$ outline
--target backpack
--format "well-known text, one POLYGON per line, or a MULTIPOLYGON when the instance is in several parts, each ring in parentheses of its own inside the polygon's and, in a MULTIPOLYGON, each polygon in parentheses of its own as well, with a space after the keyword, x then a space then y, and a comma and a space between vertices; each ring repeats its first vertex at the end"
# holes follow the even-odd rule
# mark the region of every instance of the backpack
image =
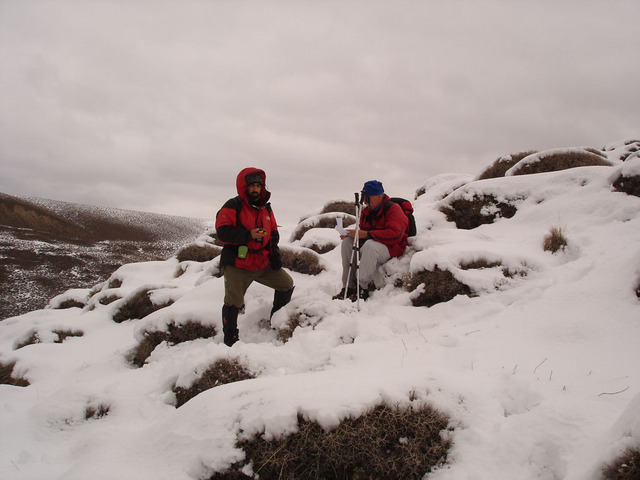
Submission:
POLYGON ((408 236, 411 237, 416 235, 417 229, 412 205, 410 201, 406 199, 398 197, 392 197, 386 202, 384 206, 385 212, 391 205, 391 203, 396 203, 400 206, 407 217, 409 221, 408 236))

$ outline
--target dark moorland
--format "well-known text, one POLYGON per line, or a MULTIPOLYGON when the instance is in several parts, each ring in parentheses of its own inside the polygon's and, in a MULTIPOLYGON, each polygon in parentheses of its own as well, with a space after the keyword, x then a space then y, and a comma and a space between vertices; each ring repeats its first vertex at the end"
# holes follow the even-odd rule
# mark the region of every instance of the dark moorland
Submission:
POLYGON ((87 288, 106 280, 116 268, 127 263, 167 259, 182 245, 196 238, 208 228, 206 220, 91 206, 34 198, 17 197, 0 193, 0 320, 45 307, 51 298, 71 288, 87 288))

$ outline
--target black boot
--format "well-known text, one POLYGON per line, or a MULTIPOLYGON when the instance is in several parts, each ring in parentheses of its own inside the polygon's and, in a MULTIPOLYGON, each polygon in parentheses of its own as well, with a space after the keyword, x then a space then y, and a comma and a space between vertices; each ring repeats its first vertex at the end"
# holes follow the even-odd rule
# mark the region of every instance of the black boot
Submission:
POLYGON ((294 287, 289 290, 285 291, 275 291, 274 296, 273 307, 271 311, 270 318, 274 315, 274 313, 280 309, 287 304, 288 304, 292 297, 293 292, 295 287, 294 287))
POLYGON ((237 326, 237 319, 240 309, 236 307, 224 305, 222 309, 222 318, 224 338, 224 343, 230 347, 239 340, 239 334, 237 326))

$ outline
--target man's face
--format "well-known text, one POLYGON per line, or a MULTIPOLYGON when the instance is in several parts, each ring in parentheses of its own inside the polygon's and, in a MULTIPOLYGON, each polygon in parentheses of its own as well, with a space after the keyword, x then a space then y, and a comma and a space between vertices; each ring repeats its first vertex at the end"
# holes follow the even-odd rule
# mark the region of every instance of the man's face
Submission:
POLYGON ((262 186, 258 183, 253 183, 247 186, 247 193, 248 199, 252 202, 256 202, 260 200, 261 196, 262 186))
POLYGON ((377 195, 375 196, 368 196, 365 198, 365 202, 369 205, 370 209, 374 210, 382 203, 383 195, 377 195))

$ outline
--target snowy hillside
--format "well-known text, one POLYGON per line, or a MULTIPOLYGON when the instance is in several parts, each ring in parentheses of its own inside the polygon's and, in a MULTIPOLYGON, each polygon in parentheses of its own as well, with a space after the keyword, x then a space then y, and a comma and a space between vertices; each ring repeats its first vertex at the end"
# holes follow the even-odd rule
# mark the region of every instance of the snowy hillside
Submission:
MULTIPOLYGON (((595 165, 549 171, 553 151, 497 161, 503 174, 481 180, 469 175, 443 175, 416 186, 421 194, 413 201, 418 231, 404 257, 389 261, 372 297, 359 305, 330 299, 341 288, 339 248, 317 255, 310 247, 338 244, 336 230, 313 226, 313 218, 328 216, 320 211, 305 217, 306 232, 295 241, 294 226, 283 231, 283 250, 316 259, 323 271, 314 275, 292 271, 296 286, 292 302, 267 322, 274 291, 255 284, 248 290, 245 314, 239 317, 240 342, 228 349, 221 341, 220 317, 224 281, 217 276, 216 248, 210 231, 191 246, 211 253, 203 258, 124 264, 102 285, 68 292, 52 300, 49 308, 0 322, 0 356, 5 384, 0 385, 0 479, 182 480, 220 478, 216 473, 249 462, 237 442, 260 436, 274 440, 298 431, 299 419, 317 423, 328 431, 381 405, 405 407, 428 404, 448 418, 446 462, 427 475, 428 479, 597 480, 602 469, 640 446, 640 197, 620 191, 620 186, 639 181, 640 157, 623 141, 599 151, 595 165), (245 380, 218 385, 180 400, 207 370, 219 360, 230 360, 246 372, 245 380), (419 280, 439 271, 466 293, 438 300, 432 291, 428 307, 419 305, 434 287, 419 280), (553 253, 542 248, 554 227, 567 244, 553 253), (299 326, 289 335, 294 319, 299 326), (535 165, 547 170, 536 174, 535 165)), ((261 465, 244 465, 246 475, 261 469, 261 465)), ((398 445, 411 441, 399 436, 398 445)))

